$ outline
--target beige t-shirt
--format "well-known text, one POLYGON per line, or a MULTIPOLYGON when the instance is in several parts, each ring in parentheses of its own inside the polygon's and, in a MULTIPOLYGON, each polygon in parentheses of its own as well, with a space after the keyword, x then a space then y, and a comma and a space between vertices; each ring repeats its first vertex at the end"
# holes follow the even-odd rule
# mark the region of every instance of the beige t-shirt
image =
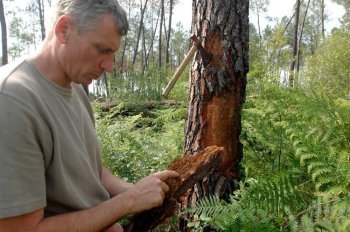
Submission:
POLYGON ((80 85, 73 84, 71 89, 61 88, 48 79, 27 59, 14 65, 8 65, 0 68, 0 218, 21 215, 45 207, 45 215, 49 216, 77 210, 89 208, 109 199, 109 194, 102 185, 100 180, 102 167, 98 140, 95 131, 91 107, 88 99, 80 85))

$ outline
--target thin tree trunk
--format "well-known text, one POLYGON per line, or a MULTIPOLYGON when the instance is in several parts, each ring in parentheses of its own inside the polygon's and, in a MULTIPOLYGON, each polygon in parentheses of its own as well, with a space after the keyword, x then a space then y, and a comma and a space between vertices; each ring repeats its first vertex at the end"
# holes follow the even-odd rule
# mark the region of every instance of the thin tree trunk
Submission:
POLYGON ((143 31, 144 23, 144 16, 147 5, 148 0, 146 0, 144 6, 142 6, 142 0, 141 1, 141 6, 140 10, 141 16, 139 26, 138 35, 137 33, 137 38, 135 46, 133 58, 132 63, 134 65, 136 61, 138 51, 139 43, 141 35, 142 29, 143 31))
MULTIPOLYGON (((248 71, 249 7, 249 0, 196 0, 193 4, 193 30, 196 36, 202 36, 201 49, 196 54, 191 69, 191 76, 189 94, 189 103, 186 121, 184 150, 185 154, 190 155, 203 150, 210 146, 224 147, 224 165, 210 171, 203 181, 195 185, 183 207, 194 203, 208 195, 215 194, 221 198, 227 198, 234 190, 233 180, 239 178, 239 163, 242 157, 242 145, 239 139, 241 128, 241 108, 245 99, 246 76, 248 71)), ((182 231, 186 231, 186 220, 182 220, 180 224, 182 231)))
POLYGON ((1 27, 2 45, 2 65, 4 65, 8 63, 8 57, 7 40, 7 30, 5 16, 4 9, 3 0, 1 0, 0 3, 0 19, 1 27))
POLYGON ((89 85, 87 84, 82 84, 82 85, 87 96, 89 96, 89 85))
POLYGON ((148 51, 146 55, 146 59, 145 61, 147 65, 148 68, 149 60, 149 56, 153 49, 153 46, 156 35, 156 29, 157 31, 160 15, 160 11, 159 11, 156 23, 156 25, 153 31, 151 40, 149 44, 150 44, 148 51))
POLYGON ((162 65, 162 32, 164 16, 164 0, 161 0, 161 6, 160 4, 161 9, 160 26, 159 34, 158 51, 158 67, 160 68, 162 65))
POLYGON ((298 44, 298 30, 299 24, 300 6, 300 0, 296 0, 295 15, 294 29, 292 51, 292 58, 289 75, 289 86, 292 87, 294 86, 294 79, 295 75, 294 75, 296 60, 297 56, 298 44))
MULTIPOLYGON (((115 71, 115 73, 119 73, 122 74, 124 70, 124 62, 126 50, 128 44, 127 43, 128 39, 128 35, 127 34, 124 38, 124 44, 121 58, 120 63, 120 69, 115 71)), ((117 65, 115 65, 115 68, 117 68, 117 65)))
MULTIPOLYGON (((128 33, 124 38, 124 43, 121 59, 120 64, 120 68, 119 73, 122 74, 124 70, 124 63, 125 55, 128 44, 127 45, 128 39, 128 33)), ((131 10, 130 1, 129 0, 128 4, 129 2, 128 19, 130 19, 130 14, 131 10)), ((116 73, 118 73, 118 70, 116 70, 116 73)), ((115 67, 117 67, 116 65, 115 67)))
POLYGON ((296 65, 297 69, 297 74, 299 77, 300 63, 301 47, 301 45, 303 33, 304 28, 307 15, 309 7, 311 0, 308 0, 307 6, 306 7, 304 16, 301 28, 299 37, 298 42, 297 57, 297 61, 296 59, 297 63, 296 65))
POLYGON ((324 0, 321 0, 321 22, 322 38, 326 37, 325 36, 325 19, 324 15, 325 7, 324 0))
POLYGON ((145 31, 143 27, 142 34, 142 77, 144 77, 144 73, 147 66, 146 59, 146 44, 145 31))
POLYGON ((45 30, 45 26, 44 11, 44 4, 43 0, 37 0, 38 5, 39 17, 41 32, 41 37, 43 41, 45 38, 45 34, 46 34, 45 30))
POLYGON ((258 9, 257 10, 257 21, 258 27, 259 41, 259 47, 261 51, 262 49, 262 37, 261 33, 260 20, 260 15, 258 9))
POLYGON ((109 95, 109 90, 108 77, 106 73, 104 71, 103 76, 104 83, 106 90, 106 97, 110 96, 109 95))
POLYGON ((170 55, 169 51, 170 47, 170 40, 172 24, 172 20, 173 6, 173 0, 170 0, 169 17, 168 32, 167 36, 166 51, 166 63, 169 64, 170 60, 170 55))

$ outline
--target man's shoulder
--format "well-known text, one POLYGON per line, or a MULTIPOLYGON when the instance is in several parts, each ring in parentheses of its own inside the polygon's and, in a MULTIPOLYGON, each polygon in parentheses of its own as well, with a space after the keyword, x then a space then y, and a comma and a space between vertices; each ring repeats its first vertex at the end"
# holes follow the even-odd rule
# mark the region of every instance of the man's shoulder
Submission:
POLYGON ((11 104, 15 101, 26 107, 30 107, 34 106, 36 101, 37 103, 40 98, 40 92, 38 87, 40 84, 33 77, 34 74, 30 65, 26 59, 22 59, 4 66, 0 67, 0 96, 1 100, 7 102, 7 104, 11 104))
POLYGON ((24 59, 20 59, 20 60, 15 61, 0 67, 0 91, 2 90, 4 86, 7 81, 17 70, 21 69, 22 66, 25 61, 24 59))

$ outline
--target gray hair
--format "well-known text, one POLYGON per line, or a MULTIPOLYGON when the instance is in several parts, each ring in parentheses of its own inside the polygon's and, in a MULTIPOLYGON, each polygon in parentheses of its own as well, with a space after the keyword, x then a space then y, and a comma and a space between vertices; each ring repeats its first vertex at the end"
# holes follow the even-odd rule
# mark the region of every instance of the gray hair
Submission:
POLYGON ((83 33, 83 32, 94 28, 100 19, 103 14, 111 14, 114 18, 117 26, 116 30, 121 36, 125 36, 128 32, 129 26, 126 13, 124 9, 120 5, 117 0, 56 0, 55 17, 56 19, 63 15, 68 15, 72 17, 73 22, 77 28, 79 33, 83 33))

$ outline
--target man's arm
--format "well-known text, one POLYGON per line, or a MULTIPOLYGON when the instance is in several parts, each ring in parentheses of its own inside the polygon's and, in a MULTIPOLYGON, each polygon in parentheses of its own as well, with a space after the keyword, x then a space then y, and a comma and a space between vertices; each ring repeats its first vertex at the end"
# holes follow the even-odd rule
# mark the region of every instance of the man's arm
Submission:
POLYGON ((166 170, 161 172, 156 173, 144 178, 127 191, 119 194, 104 202, 96 206, 89 209, 59 215, 46 218, 44 218, 44 210, 40 209, 28 214, 15 217, 0 219, 0 231, 5 232, 19 231, 38 232, 64 231, 68 232, 73 231, 78 231, 93 232, 100 231, 107 228, 121 218, 127 215, 136 213, 161 205, 165 196, 165 193, 170 189, 163 181, 170 177, 176 177, 179 175, 175 172, 166 170))
POLYGON ((112 197, 113 197, 128 190, 129 189, 134 186, 133 184, 125 181, 112 174, 107 168, 103 167, 102 172, 101 180, 102 184, 106 189, 110 195, 112 197))

